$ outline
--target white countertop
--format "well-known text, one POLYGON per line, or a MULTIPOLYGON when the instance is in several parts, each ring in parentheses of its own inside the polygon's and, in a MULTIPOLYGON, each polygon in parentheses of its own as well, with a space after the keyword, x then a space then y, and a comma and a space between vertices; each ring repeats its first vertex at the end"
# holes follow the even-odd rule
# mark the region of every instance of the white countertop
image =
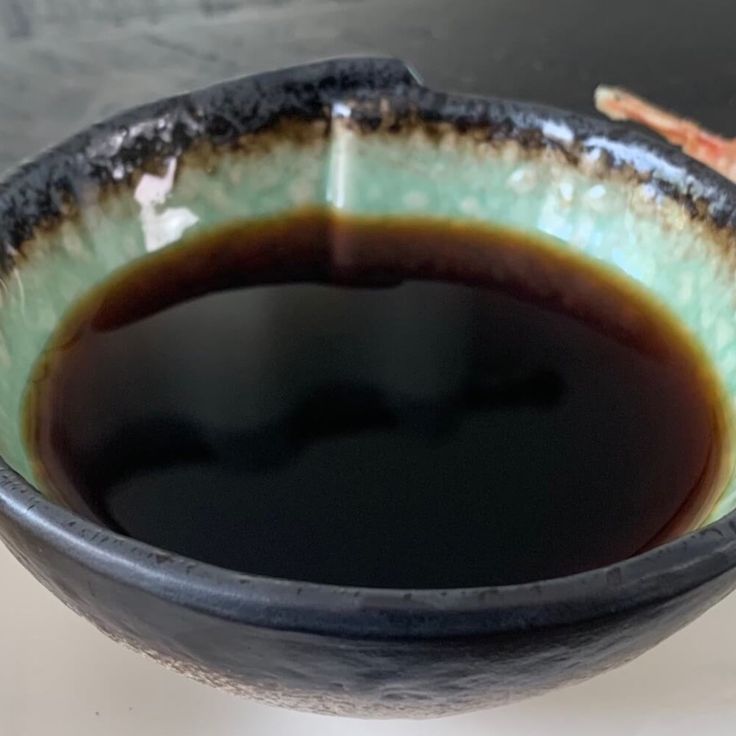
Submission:
POLYGON ((360 721, 301 714, 255 704, 192 682, 112 642, 66 608, 29 575, 0 544, 0 736, 240 736, 246 734, 261 736, 329 736, 348 733, 352 736, 549 736, 696 736, 731 736, 736 730, 736 595, 730 597, 684 630, 629 665, 580 685, 507 707, 433 721, 360 721))

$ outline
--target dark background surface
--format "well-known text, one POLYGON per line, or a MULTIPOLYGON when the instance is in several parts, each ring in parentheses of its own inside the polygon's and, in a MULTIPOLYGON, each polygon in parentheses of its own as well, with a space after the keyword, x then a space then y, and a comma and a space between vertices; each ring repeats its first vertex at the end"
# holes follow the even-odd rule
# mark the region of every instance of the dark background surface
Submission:
POLYGON ((338 54, 379 52, 399 56, 413 64, 429 85, 453 90, 536 100, 592 112, 592 90, 598 82, 623 84, 727 134, 736 134, 736 0, 723 0, 454 0, 250 0, 0 0, 0 170, 117 109, 229 77, 338 54))

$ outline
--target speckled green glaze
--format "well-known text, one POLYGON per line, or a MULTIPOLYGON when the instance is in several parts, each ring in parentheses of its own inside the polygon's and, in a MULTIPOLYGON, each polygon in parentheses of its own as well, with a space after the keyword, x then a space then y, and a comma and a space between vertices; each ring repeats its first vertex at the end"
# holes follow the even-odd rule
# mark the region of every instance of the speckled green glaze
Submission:
MULTIPOLYGON (((21 415, 29 374, 54 328, 70 305, 92 286, 123 265, 161 248, 176 248, 184 239, 230 222, 268 216, 306 206, 323 205, 337 212, 373 216, 417 214, 487 223, 545 236, 554 248, 578 250, 639 282, 658 297, 695 335, 715 367, 728 397, 736 398, 736 328, 734 324, 736 248, 726 247, 721 233, 688 215, 685 209, 647 184, 601 164, 594 153, 573 163, 554 149, 529 149, 515 141, 491 142, 451 129, 427 133, 421 126, 398 133, 360 131, 351 124, 348 105, 342 103, 332 126, 306 122, 300 135, 280 139, 269 132, 232 149, 190 151, 181 158, 164 160, 156 174, 144 174, 99 196, 94 192, 76 216, 36 237, 4 282, 0 318, 0 455, 27 480, 37 484, 22 438, 21 415)), ((709 523, 736 507, 736 482, 731 472, 709 523)), ((544 133, 563 142, 572 134, 561 125, 544 133)), ((732 456, 736 456, 736 446, 731 432, 732 456)))

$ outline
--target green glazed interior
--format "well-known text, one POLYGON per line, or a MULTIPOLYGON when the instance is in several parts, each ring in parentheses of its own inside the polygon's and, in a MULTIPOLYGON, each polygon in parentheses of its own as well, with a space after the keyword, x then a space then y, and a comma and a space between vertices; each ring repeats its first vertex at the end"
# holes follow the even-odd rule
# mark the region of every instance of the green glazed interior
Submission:
MULTIPOLYGON (((266 132, 241 147, 218 151, 207 146, 161 163, 159 169, 90 196, 79 212, 59 226, 38 233, 3 284, 0 314, 0 454, 18 472, 38 487, 24 442, 21 419, 27 383, 35 363, 60 319, 75 300, 119 267, 160 248, 176 248, 183 238, 231 223, 317 205, 350 214, 382 216, 416 214, 488 223, 546 237, 555 247, 583 252, 636 280, 659 298, 696 337, 721 379, 731 413, 736 392, 736 329, 734 322, 736 250, 723 242, 723 235, 635 177, 608 167, 593 154, 574 163, 550 149, 527 149, 515 141, 487 142, 449 128, 443 131, 362 132, 339 116, 329 128, 323 123, 305 123, 299 134, 266 132)), ((706 524, 736 508, 736 480, 730 471, 722 493, 706 524)), ((570 131, 556 125, 543 133, 564 142, 570 131)), ((728 433, 729 458, 735 457, 734 432, 728 433)))

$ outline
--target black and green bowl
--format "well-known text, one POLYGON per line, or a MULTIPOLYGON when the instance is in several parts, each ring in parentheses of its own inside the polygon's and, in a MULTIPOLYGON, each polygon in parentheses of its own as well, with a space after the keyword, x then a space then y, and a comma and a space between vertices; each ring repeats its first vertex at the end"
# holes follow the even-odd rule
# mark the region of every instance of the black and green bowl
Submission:
POLYGON ((423 87, 401 62, 383 59, 346 59, 289 69, 230 82, 128 111, 90 128, 11 173, 0 184, 0 534, 14 555, 53 593, 111 637, 199 680, 268 702, 306 710, 364 716, 433 716, 503 703, 585 678, 633 658, 687 623, 736 587, 736 483, 731 475, 732 436, 728 436, 729 461, 717 502, 692 530, 673 541, 615 565, 567 577, 524 584, 470 589, 420 590, 350 588, 254 576, 200 563, 119 535, 80 516, 42 493, 23 439, 21 410, 29 376, 58 321, 78 298, 118 268, 159 248, 176 249, 183 239, 227 224, 313 206, 359 215, 421 214, 513 228, 604 262, 652 292, 698 340, 715 369, 731 404, 736 392, 736 187, 669 147, 609 123, 535 105, 436 93, 423 87))

